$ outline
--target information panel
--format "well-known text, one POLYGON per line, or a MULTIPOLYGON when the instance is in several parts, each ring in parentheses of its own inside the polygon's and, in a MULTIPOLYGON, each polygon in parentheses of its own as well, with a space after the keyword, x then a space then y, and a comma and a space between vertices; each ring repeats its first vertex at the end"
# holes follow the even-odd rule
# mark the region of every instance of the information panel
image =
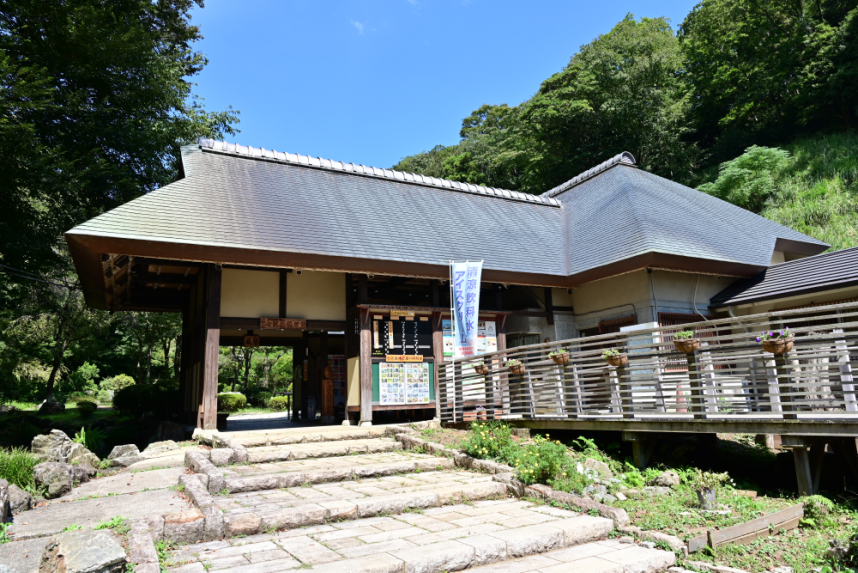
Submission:
POLYGON ((426 403, 430 402, 429 373, 429 364, 395 363, 380 363, 379 368, 379 403, 383 405, 394 405, 426 403))
POLYGON ((387 316, 373 315, 372 328, 372 357, 384 357, 388 355, 414 355, 433 356, 431 323, 429 317, 411 316, 387 316))
MULTIPOLYGON (((497 344, 497 333, 495 321, 479 321, 477 332, 476 355, 481 355, 498 351, 497 344)), ((454 342, 452 324, 452 320, 442 320, 443 340, 443 355, 446 357, 454 357, 454 342)))

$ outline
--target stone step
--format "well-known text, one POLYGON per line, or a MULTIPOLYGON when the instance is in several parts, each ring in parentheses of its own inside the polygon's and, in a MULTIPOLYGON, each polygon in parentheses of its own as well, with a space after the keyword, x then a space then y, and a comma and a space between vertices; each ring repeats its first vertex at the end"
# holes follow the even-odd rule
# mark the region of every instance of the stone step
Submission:
POLYGON ((411 476, 395 476, 357 481, 353 480, 320 484, 309 487, 293 487, 273 490, 269 489, 226 496, 218 496, 214 498, 217 506, 225 510, 273 503, 286 504, 308 500, 352 500, 377 495, 400 494, 458 487, 467 484, 492 482, 491 476, 476 475, 460 471, 454 472, 430 472, 426 474, 413 474, 423 479, 419 480, 411 476))
POLYGON ((295 487, 307 484, 317 484, 394 475, 436 471, 455 468, 453 460, 428 456, 417 457, 410 454, 395 462, 369 464, 351 463, 348 458, 338 458, 336 463, 324 469, 312 469, 308 471, 288 471, 296 466, 279 466, 275 472, 273 467, 267 471, 261 472, 228 470, 223 472, 226 490, 231 493, 295 487))
POLYGON ((299 460, 373 453, 389 452, 402 449, 402 443, 389 438, 376 438, 374 439, 358 439, 349 441, 304 443, 258 447, 248 449, 248 463, 258 463, 299 460))
POLYGON ((247 537, 185 546, 171 552, 169 571, 173 573, 202 573, 227 569, 232 573, 262 573, 310 567, 317 573, 430 573, 468 569, 522 573, 552 567, 551 573, 571 571, 608 571, 620 573, 657 573, 674 564, 675 554, 605 540, 613 526, 610 520, 515 500, 499 500, 430 508, 418 513, 402 513, 387 517, 360 518, 353 521, 335 522, 282 532, 251 535, 247 537))
POLYGON ((414 511, 420 511, 458 503, 506 497, 506 487, 502 484, 489 480, 472 483, 462 483, 448 482, 427 490, 402 493, 389 493, 382 490, 382 495, 365 495, 356 499, 349 499, 328 495, 321 499, 284 499, 282 495, 289 493, 275 491, 255 505, 244 506, 237 500, 224 501, 218 497, 214 504, 223 511, 224 534, 227 538, 242 535, 253 535, 267 530, 292 529, 322 524, 327 522, 349 520, 414 511))

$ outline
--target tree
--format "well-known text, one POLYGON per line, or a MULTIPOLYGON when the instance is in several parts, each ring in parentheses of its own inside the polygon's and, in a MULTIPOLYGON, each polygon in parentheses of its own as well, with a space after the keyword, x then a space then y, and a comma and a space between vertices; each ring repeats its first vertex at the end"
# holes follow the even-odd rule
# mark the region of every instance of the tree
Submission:
POLYGON ((107 312, 91 309, 87 307, 78 284, 53 283, 42 287, 34 288, 29 310, 24 308, 20 316, 12 321, 5 334, 12 338, 20 345, 36 345, 44 348, 46 357, 50 362, 50 373, 48 378, 45 398, 48 402, 53 400, 54 386, 68 352, 76 342, 98 335, 107 329, 111 319, 107 312))
POLYGON ((199 73, 208 60, 190 45, 201 37, 198 27, 190 25, 190 8, 203 5, 202 0, 120 0, 112 2, 97 0, 8 0, 0 5, 0 150, 5 154, 0 171, 0 194, 4 207, 0 215, 0 255, 6 264, 20 269, 44 271, 58 264, 55 246, 62 232, 80 222, 174 180, 179 171, 179 146, 202 136, 216 137, 234 133, 237 111, 205 112, 188 79, 199 73))
POLYGON ((678 42, 667 20, 660 18, 644 18, 638 21, 630 14, 609 32, 584 45, 563 70, 545 81, 536 95, 524 105, 522 122, 526 122, 536 146, 535 166, 542 191, 559 184, 625 150, 633 154, 642 168, 675 179, 687 176, 693 166, 694 149, 682 139, 688 134, 687 114, 689 99, 682 81, 684 63, 678 42))
MULTIPOLYGON (((124 312, 118 322, 124 326, 123 331, 129 345, 133 348, 136 359, 136 380, 140 383, 148 384, 152 382, 152 369, 156 350, 163 350, 163 355, 161 362, 161 374, 156 377, 156 382, 163 377, 171 378, 170 357, 170 351, 173 344, 181 334, 181 316, 175 313, 143 312, 124 312)), ((178 363, 178 355, 174 362, 178 363)))
POLYGON ((715 159, 722 160, 734 157, 751 144, 768 145, 786 142, 804 130, 855 128, 858 115, 858 1, 783 0, 705 0, 696 6, 681 25, 679 37, 686 64, 686 79, 693 94, 692 116, 694 120, 697 140, 706 147, 712 147, 715 159))

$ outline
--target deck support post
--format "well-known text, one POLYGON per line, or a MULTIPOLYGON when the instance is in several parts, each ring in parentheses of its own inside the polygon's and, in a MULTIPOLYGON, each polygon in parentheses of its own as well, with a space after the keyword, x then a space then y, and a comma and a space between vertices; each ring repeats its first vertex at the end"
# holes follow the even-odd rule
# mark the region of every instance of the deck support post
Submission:
POLYGON ((648 462, 653 452, 658 440, 658 435, 645 432, 622 431, 622 441, 631 442, 633 447, 633 460, 636 467, 641 470, 645 469, 648 462))
POLYGON ((794 401, 794 396, 792 396, 792 388, 790 384, 789 369, 789 356, 787 353, 775 356, 778 385, 781 390, 780 396, 783 409, 783 418, 796 420, 798 418, 794 401))
POLYGON ((689 378, 692 403, 691 408, 694 419, 706 419, 704 403, 704 395, 698 361, 698 354, 696 351, 686 354, 687 367, 689 378))
POLYGON ((805 496, 814 495, 819 491, 819 487, 825 448, 829 438, 806 436, 784 435, 782 439, 782 447, 792 449, 793 453, 799 494, 805 496))

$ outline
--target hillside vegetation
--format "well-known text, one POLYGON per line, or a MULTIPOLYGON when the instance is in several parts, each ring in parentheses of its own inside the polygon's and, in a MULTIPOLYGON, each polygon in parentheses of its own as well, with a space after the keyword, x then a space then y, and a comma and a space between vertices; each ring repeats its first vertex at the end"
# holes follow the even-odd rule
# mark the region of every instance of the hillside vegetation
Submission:
POLYGON ((699 189, 760 214, 772 220, 829 243, 834 250, 858 246, 858 135, 851 133, 806 137, 781 148, 752 147, 735 159, 721 164, 717 177, 714 181, 701 185, 699 189))

